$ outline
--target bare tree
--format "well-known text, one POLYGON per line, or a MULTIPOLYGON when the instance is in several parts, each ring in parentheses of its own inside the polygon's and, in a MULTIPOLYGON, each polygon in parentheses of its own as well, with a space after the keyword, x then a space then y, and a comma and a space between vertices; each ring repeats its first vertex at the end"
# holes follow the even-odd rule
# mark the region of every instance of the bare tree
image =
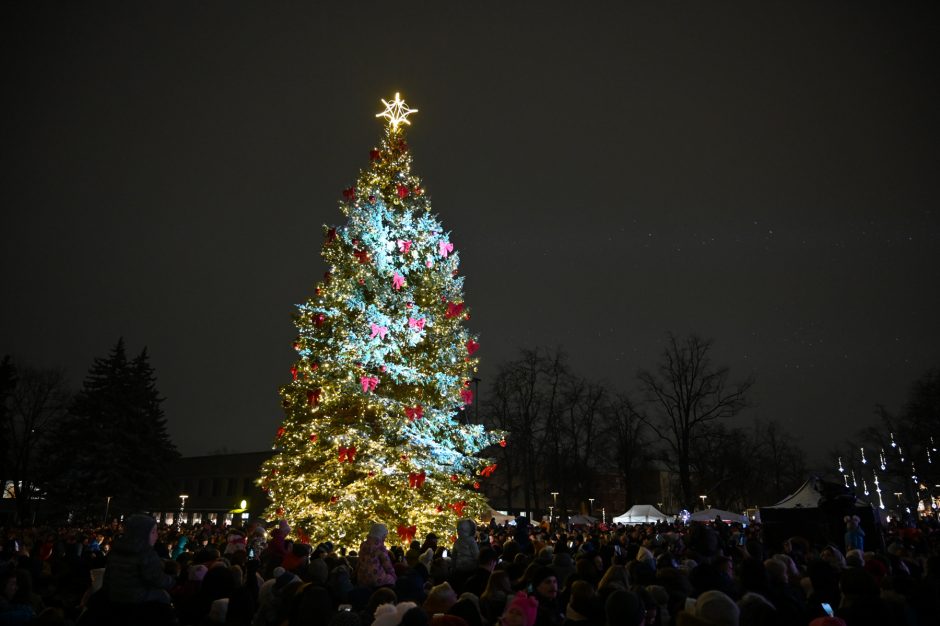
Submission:
POLYGON ((603 434, 606 445, 606 452, 612 463, 619 471, 623 479, 624 487, 624 508, 629 507, 634 500, 636 471, 652 460, 644 434, 645 426, 633 402, 627 395, 621 394, 612 399, 607 406, 607 417, 605 421, 603 434))
POLYGON ((714 368, 709 357, 712 341, 692 335, 680 341, 670 333, 667 347, 662 356, 662 361, 656 373, 642 370, 637 374, 650 413, 641 413, 641 418, 666 446, 666 461, 678 475, 684 506, 691 508, 695 500, 692 479, 692 463, 695 447, 700 444, 710 422, 731 417, 747 406, 746 395, 754 380, 750 378, 729 387, 728 381, 729 369, 725 367, 714 368))
POLYGON ((3 421, 0 427, 3 431, 3 478, 11 480, 18 518, 22 521, 31 520, 34 493, 41 476, 39 457, 40 449, 52 430, 67 412, 70 396, 63 371, 52 369, 38 369, 20 366, 15 368, 15 378, 12 388, 8 391, 7 406, 3 413, 3 421))

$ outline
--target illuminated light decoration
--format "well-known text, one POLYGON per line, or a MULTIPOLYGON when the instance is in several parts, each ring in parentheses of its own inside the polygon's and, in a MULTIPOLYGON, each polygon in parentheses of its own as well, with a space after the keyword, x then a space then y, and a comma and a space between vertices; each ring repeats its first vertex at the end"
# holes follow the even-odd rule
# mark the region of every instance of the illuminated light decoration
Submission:
POLYGON ((875 490, 878 496, 879 500, 879 509, 885 509, 885 506, 883 502, 881 489, 880 488, 879 479, 877 473, 873 472, 874 478, 875 490))
POLYGON ((897 447, 899 455, 900 461, 903 462, 905 461, 904 454, 903 456, 903 451, 900 445, 897 446, 897 447))
POLYGON ((867 486, 867 482, 863 479, 863 492, 865 496, 868 496, 869 495, 869 491, 867 486))
POLYGON ((857 483, 855 472, 853 469, 851 472, 853 486, 857 487, 858 486, 857 483))
POLYGON ((880 468, 883 472, 886 468, 886 458, 884 448, 882 448, 880 454, 880 468))
POLYGON ((840 474, 845 474, 844 469, 841 461, 841 457, 842 456, 838 457, 838 470, 840 474))
MULTIPOLYGON (((387 119, 391 134, 395 133, 399 130, 399 126, 403 124, 410 126, 411 122, 407 119, 409 115, 419 112, 418 110, 409 108, 404 100, 400 99, 400 93, 396 92, 394 100, 390 102, 383 99, 381 100, 386 109, 380 113, 376 114, 376 118, 383 117, 387 119)), ((404 146, 400 143, 399 148, 404 146)))
POLYGON ((890 438, 890 443, 891 447, 897 447, 897 445, 894 438, 894 434, 893 432, 889 434, 890 438))
POLYGON ((867 464, 867 460, 866 460, 864 447, 860 447, 861 455, 861 461, 862 465, 867 464))
POLYGON ((848 480, 848 476, 847 474, 843 474, 844 483, 846 488, 850 487, 849 486, 848 480))
POLYGON ((263 464, 261 473, 272 502, 268 517, 285 516, 290 525, 306 534, 314 544, 327 541, 356 550, 375 521, 394 529, 401 527, 422 536, 432 531, 444 540, 453 534, 456 512, 482 522, 490 511, 483 492, 473 489, 474 478, 493 461, 480 457, 485 449, 504 440, 504 435, 467 422, 460 413, 465 385, 477 372, 477 358, 469 353, 477 339, 467 330, 464 278, 453 274, 461 262, 456 248, 441 257, 440 241, 452 239, 433 211, 423 183, 412 171, 412 156, 403 137, 408 125, 384 116, 385 135, 351 186, 356 197, 340 197, 338 204, 344 223, 325 227, 317 240, 327 271, 296 310, 295 380, 292 373, 281 388, 284 434, 274 442, 275 454, 263 464), (422 475, 426 478, 419 488, 404 488, 410 475, 422 475), (322 391, 316 408, 303 401, 313 390, 322 391), (372 335, 373 326, 386 329, 385 336, 372 335), (408 192, 399 197, 399 186, 408 192))

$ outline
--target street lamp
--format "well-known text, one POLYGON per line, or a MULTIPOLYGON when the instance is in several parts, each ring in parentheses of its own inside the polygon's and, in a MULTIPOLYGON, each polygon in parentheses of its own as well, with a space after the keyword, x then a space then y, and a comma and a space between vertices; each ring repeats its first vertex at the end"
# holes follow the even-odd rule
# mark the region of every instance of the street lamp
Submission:
POLYGON ((549 506, 550 514, 550 519, 549 521, 551 525, 553 522, 553 514, 554 508, 553 506, 549 506))
POLYGON ((593 505, 595 498, 588 498, 590 505, 590 514, 593 515, 593 505))
POLYGON ((180 494, 181 505, 179 511, 179 517, 177 525, 180 526, 182 525, 182 520, 183 514, 185 507, 185 501, 189 496, 186 494, 180 494))
POLYGON ((700 495, 699 497, 702 501, 703 511, 706 507, 706 502, 707 494, 703 494, 705 495, 700 495))

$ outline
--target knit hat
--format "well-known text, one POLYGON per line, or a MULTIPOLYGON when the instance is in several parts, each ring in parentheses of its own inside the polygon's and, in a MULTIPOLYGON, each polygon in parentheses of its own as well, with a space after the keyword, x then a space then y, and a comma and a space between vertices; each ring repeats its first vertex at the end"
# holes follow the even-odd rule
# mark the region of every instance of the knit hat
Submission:
POLYGON ((457 596, 454 590, 448 582, 444 582, 432 588, 424 602, 423 607, 429 614, 442 613, 446 613, 457 601, 457 596))
POLYGON ((537 566, 530 569, 528 573, 529 582, 532 584, 533 588, 538 586, 541 582, 550 577, 557 577, 555 572, 550 566, 537 566))
POLYGON ((740 611, 736 603, 726 594, 717 590, 711 590, 700 594, 695 604, 695 615, 705 621, 716 626, 738 626, 740 611))
POLYGON ((373 539, 383 540, 387 537, 388 533, 387 527, 383 524, 379 523, 372 524, 372 526, 368 534, 369 538, 375 538, 373 539))
POLYGON ((533 626, 536 620, 538 608, 538 603, 536 599, 527 595, 525 592, 518 592, 506 608, 504 614, 512 610, 520 612, 524 619, 524 626, 533 626))
POLYGON ((375 611, 375 616, 371 626, 398 626, 406 612, 411 609, 417 606, 411 602, 403 602, 396 605, 389 603, 379 605, 375 611))
POLYGON ((607 599, 605 606, 606 616, 606 624, 609 626, 634 626, 641 623, 644 617, 644 609, 638 595, 632 592, 623 590, 617 590, 610 594, 607 599))

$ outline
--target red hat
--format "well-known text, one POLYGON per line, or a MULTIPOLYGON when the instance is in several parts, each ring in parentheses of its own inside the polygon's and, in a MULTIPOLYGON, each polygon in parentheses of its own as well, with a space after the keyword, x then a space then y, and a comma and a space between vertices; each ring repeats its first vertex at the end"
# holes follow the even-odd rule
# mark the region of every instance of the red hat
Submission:
POLYGON ((512 609, 519 610, 524 617, 526 626, 532 626, 535 624, 538 607, 538 603, 536 599, 527 595, 526 593, 520 591, 515 596, 506 609, 505 613, 512 609))

